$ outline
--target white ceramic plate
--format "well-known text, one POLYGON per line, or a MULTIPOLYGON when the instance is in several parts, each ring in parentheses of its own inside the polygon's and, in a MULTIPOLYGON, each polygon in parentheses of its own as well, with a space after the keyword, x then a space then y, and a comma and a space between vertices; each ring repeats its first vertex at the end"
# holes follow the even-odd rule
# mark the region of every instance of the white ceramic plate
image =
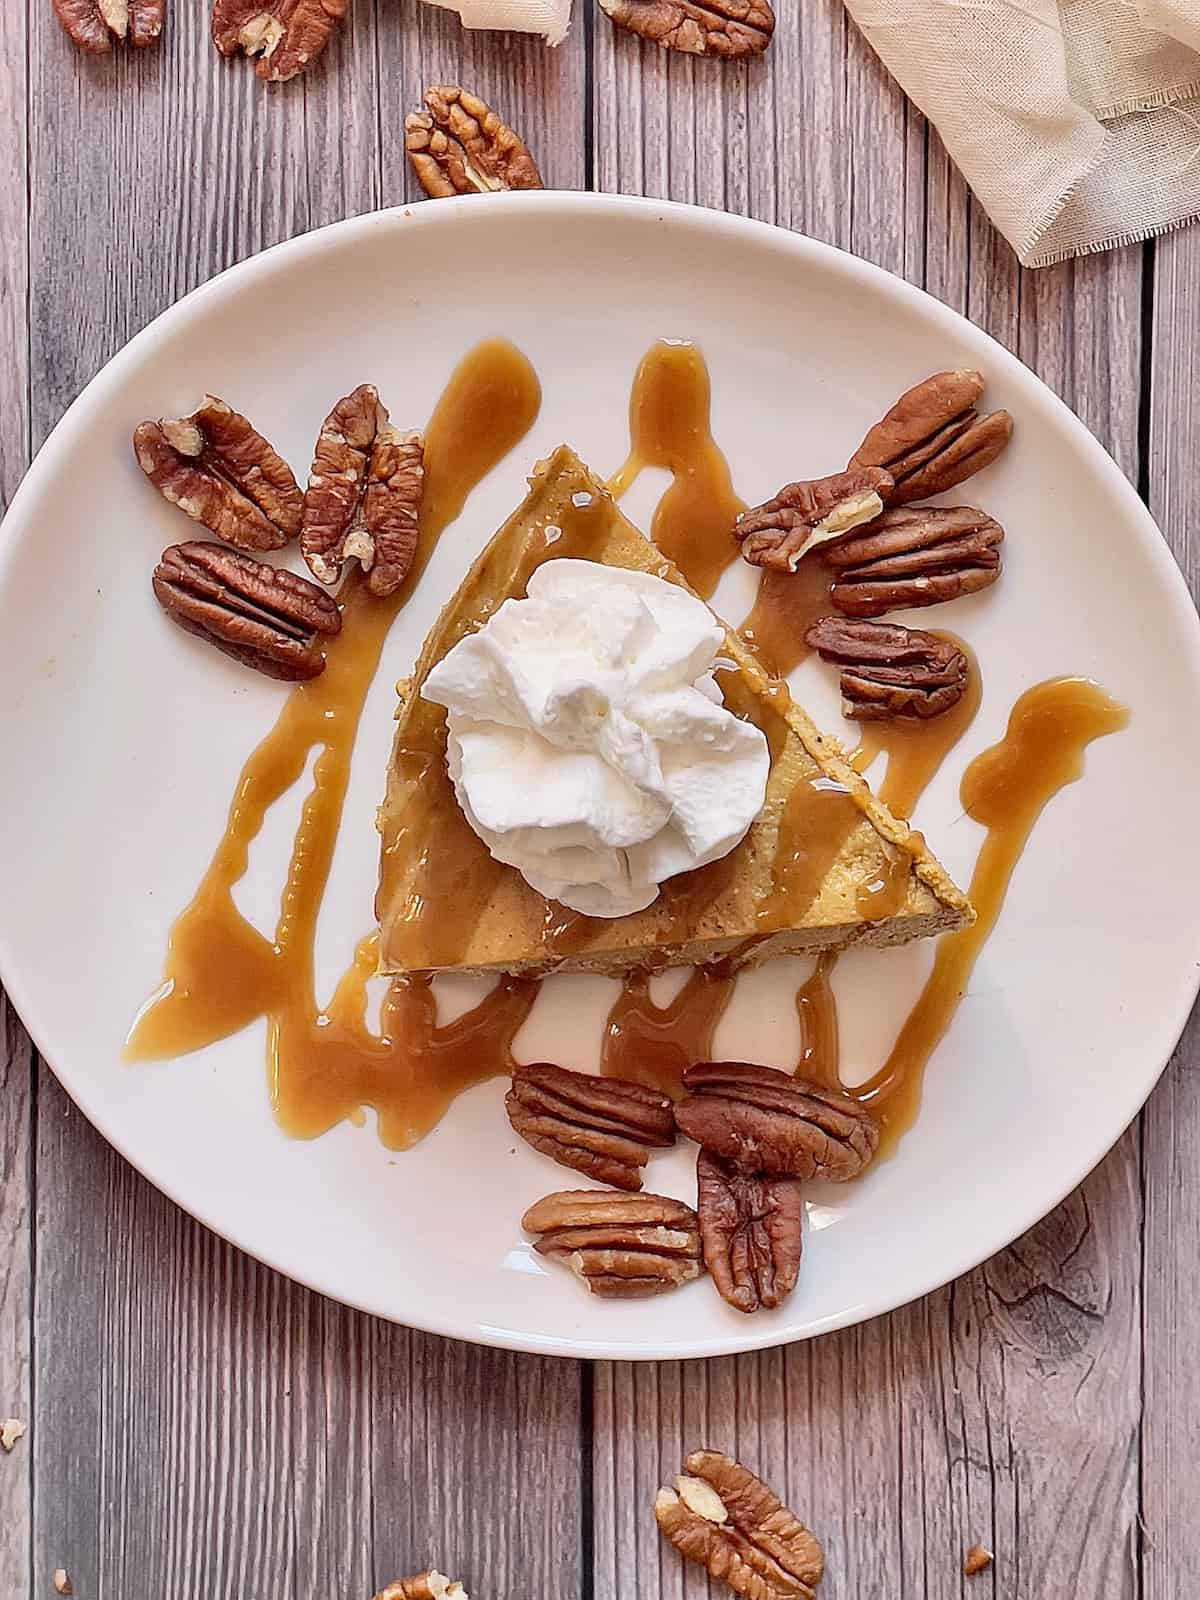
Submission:
MULTIPOLYGON (((718 214, 625 199, 546 194, 432 204, 346 222, 265 253, 191 295, 133 341, 74 403, 28 474, 0 539, 0 971, 35 1039, 82 1110, 132 1163, 195 1216, 256 1256, 325 1293, 389 1318, 466 1339, 580 1356, 669 1357, 721 1353, 803 1337, 875 1315, 942 1284, 1009 1242, 1064 1197, 1115 1141, 1153 1086, 1188 1014, 1200 955, 1197 704, 1200 699, 1200 630, 1180 575, 1134 491, 1074 416, 1015 359, 948 309, 880 271, 800 236, 718 214), (714 428, 744 498, 757 501, 787 479, 830 471, 900 391, 935 367, 979 366, 1018 422, 1013 448, 969 493, 1009 529, 1003 582, 941 616, 973 642, 984 668, 983 710, 916 817, 950 870, 965 884, 981 834, 956 803, 964 762, 999 737, 1017 694, 1052 674, 1088 673, 1133 709, 1130 729, 1089 749, 1086 779, 1054 799, 1019 867, 997 931, 928 1076, 923 1113, 896 1156, 855 1185, 814 1195, 802 1282, 786 1308, 748 1320, 725 1308, 706 1282, 648 1303, 601 1303, 532 1253, 518 1226, 525 1205, 571 1178, 513 1138, 494 1082, 467 1094, 423 1145, 401 1156, 382 1149, 370 1124, 295 1143, 278 1132, 267 1105, 263 1024, 189 1059, 128 1068, 118 1058, 130 1020, 159 979, 167 930, 208 862, 241 761, 273 722, 282 693, 169 626, 152 600, 148 574, 161 548, 196 531, 141 478, 128 443, 138 419, 184 412, 210 386, 249 414, 302 473, 330 400, 369 378, 404 424, 426 416, 455 363, 476 340, 499 333, 517 342, 541 373, 545 404, 530 438, 477 490, 393 632, 364 720, 317 955, 324 993, 368 921, 377 863, 372 811, 381 795, 395 682, 471 558, 521 496, 529 465, 564 438, 605 474, 625 455, 628 387, 642 352, 659 336, 696 339, 712 367, 714 428)), ((847 1068, 863 1076, 882 1057, 930 962, 928 948, 845 958, 837 972, 847 1068)), ((589 1067, 615 986, 606 980, 558 978, 547 983, 517 1053, 589 1067)), ((746 980, 717 1040, 722 1051, 784 1065, 796 1057, 795 963, 780 963, 746 980)), ((300 796, 297 791, 256 845, 239 903, 269 929, 300 796)), ((818 721, 841 727, 831 673, 811 662, 797 680, 818 721)), ((652 1186, 689 1197, 692 1159, 682 1150, 653 1162, 652 1186)), ((754 575, 738 563, 714 603, 735 620, 749 607, 754 575)), ((629 502, 644 519, 660 486, 647 477, 629 502)))

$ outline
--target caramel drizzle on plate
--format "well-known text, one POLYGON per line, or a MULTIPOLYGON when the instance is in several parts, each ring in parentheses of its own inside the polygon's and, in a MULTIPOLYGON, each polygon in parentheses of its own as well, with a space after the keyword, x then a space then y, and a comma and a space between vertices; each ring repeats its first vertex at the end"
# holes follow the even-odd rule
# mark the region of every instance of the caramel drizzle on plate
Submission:
POLYGON ((459 515, 472 488, 526 435, 540 408, 540 384, 525 356, 502 340, 477 345, 455 370, 426 430, 424 495, 420 539, 412 570, 396 594, 381 601, 353 576, 339 593, 344 629, 329 643, 325 673, 291 691, 273 729, 250 756, 239 776, 224 833, 195 895, 170 932, 163 985, 138 1016, 125 1049, 129 1060, 179 1055, 233 1034, 262 1015, 268 1018, 268 1063, 272 1103, 285 1130, 311 1137, 369 1105, 376 1107, 383 1142, 401 1147, 432 1127, 461 1088, 509 1067, 511 1040, 533 1001, 536 984, 502 984, 450 1028, 436 1028, 433 991, 417 980, 391 986, 378 1036, 365 1026, 365 984, 375 961, 372 941, 364 941, 325 1013, 315 999, 313 947, 317 920, 336 844, 359 720, 392 621, 415 588, 443 531, 459 515), (232 896, 269 809, 296 784, 315 749, 312 783, 296 834, 274 939, 267 940, 240 915, 232 896))
POLYGON ((712 1058, 715 1031, 731 999, 737 976, 729 963, 695 968, 678 994, 665 1006, 658 1006, 649 995, 650 972, 640 971, 627 976, 606 1021, 600 1069, 606 1075, 641 1083, 680 1099, 683 1073, 693 1063, 712 1058))
POLYGON ((902 1028, 886 1062, 871 1078, 852 1091, 883 1123, 882 1151, 892 1148, 917 1115, 925 1066, 950 1025, 979 956, 998 919, 1014 871, 1032 831, 1047 804, 1062 788, 1083 776, 1083 752, 1092 741, 1125 728, 1130 713, 1087 678, 1064 677, 1044 681, 1024 693, 1013 706, 1003 740, 978 755, 965 770, 959 793, 965 813, 986 827, 968 892, 978 920, 970 927, 943 936, 938 944, 932 973, 902 1028))
POLYGON ((839 1029, 837 1006, 830 979, 838 958, 836 952, 826 951, 818 956, 811 973, 796 992, 796 1006, 801 1028, 801 1047, 796 1069, 796 1076, 830 1089, 841 1090, 839 1029))
POLYGON ((910 820, 918 801, 947 758, 974 721, 982 696, 982 679, 979 663, 973 650, 965 640, 947 630, 938 630, 938 636, 956 646, 968 660, 967 687, 958 702, 943 714, 924 722, 909 718, 861 722, 859 743, 847 758, 857 771, 864 774, 882 752, 887 757, 883 782, 876 786, 877 796, 899 819, 910 820))
POLYGON ((734 493, 728 463, 711 434, 710 415, 711 389, 708 369, 700 350, 688 341, 658 341, 641 361, 632 387, 629 409, 630 450, 627 459, 607 485, 615 499, 624 494, 646 467, 661 467, 672 474, 672 482, 660 500, 652 518, 650 536, 661 552, 684 573, 692 587, 706 600, 713 592, 721 575, 739 554, 732 527, 746 504, 734 493))
POLYGON ((809 627, 820 617, 830 614, 832 577, 830 571, 819 558, 800 561, 795 574, 768 567, 762 567, 754 605, 738 630, 755 652, 766 671, 783 678, 812 654, 804 637, 809 627))

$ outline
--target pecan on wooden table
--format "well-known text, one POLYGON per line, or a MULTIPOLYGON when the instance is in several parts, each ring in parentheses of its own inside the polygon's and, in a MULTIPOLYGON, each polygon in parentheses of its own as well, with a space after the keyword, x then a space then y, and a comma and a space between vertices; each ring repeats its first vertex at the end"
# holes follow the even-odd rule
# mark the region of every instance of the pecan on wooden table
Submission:
POLYGON ((375 1596, 375 1600, 470 1600, 460 1583, 453 1582, 433 1569, 409 1578, 401 1579, 389 1585, 375 1596))
POLYGON ((991 517, 972 507, 892 507, 866 529, 824 549, 824 560, 836 572, 830 598, 838 609, 851 616, 872 618, 896 609, 942 603, 988 588, 1000 576, 1003 527, 991 517))
POLYGON ((981 417, 976 408, 984 387, 983 374, 970 368, 937 373, 905 392, 879 423, 872 427, 848 463, 849 467, 886 467, 896 482, 887 497, 890 504, 902 504, 934 496, 959 484, 994 461, 1010 441, 1013 425, 1011 414, 1003 410, 981 417))
POLYGON ((993 1553, 977 1544, 970 1546, 964 1557, 963 1570, 966 1576, 973 1577, 982 1573, 991 1565, 994 1559, 993 1553))
POLYGON ((258 56, 255 72, 264 81, 287 81, 305 71, 324 50, 335 27, 345 16, 348 0, 215 0, 211 25, 212 42, 224 57, 242 50, 248 56, 258 56))
POLYGON ((304 497, 300 548, 311 571, 322 583, 336 583, 346 560, 357 559, 366 573, 369 591, 381 597, 393 593, 407 576, 416 554, 424 476, 422 434, 394 429, 373 385, 363 384, 338 402, 322 426, 304 497))
POLYGON ((742 556, 749 564, 794 572, 804 555, 875 521, 880 516, 894 482, 886 470, 872 467, 851 469, 820 479, 788 483, 774 498, 742 513, 734 524, 734 537, 740 542, 742 556))
POLYGON ((684 1073, 685 1098, 674 1107, 678 1129, 707 1150, 747 1172, 786 1175, 803 1180, 846 1181, 859 1175, 873 1158, 879 1142, 879 1128, 868 1112, 851 1097, 807 1083, 777 1069, 738 1062, 713 1062, 694 1065, 684 1073))
POLYGON ((779 1306, 790 1295, 798 1279, 803 1243, 803 1189, 797 1178, 759 1173, 749 1174, 702 1148, 697 1157, 698 1213, 704 1259, 710 1275, 721 1296, 731 1307, 746 1314, 779 1306))
POLYGON ((247 419, 211 394, 189 418, 143 422, 134 430, 133 443, 138 464, 166 499, 228 543, 241 549, 263 551, 282 547, 301 530, 302 496, 290 467, 247 419))
POLYGON ((705 1450, 689 1454, 674 1488, 662 1487, 653 1506, 660 1531, 685 1558, 696 1563, 747 1600, 811 1600, 824 1572, 824 1553, 818 1540, 760 1479, 739 1463, 718 1452, 705 1450))
POLYGON ((928 720, 949 710, 963 697, 970 671, 966 657, 953 641, 935 633, 899 626, 829 616, 818 619, 806 632, 806 641, 824 660, 839 664, 843 715, 859 721, 906 717, 928 720))
POLYGON ((700 1276, 704 1270, 696 1212, 682 1202, 657 1195, 590 1190, 558 1192, 537 1201, 525 1214, 522 1224, 526 1231, 539 1235, 533 1248, 568 1265, 595 1295, 614 1298, 641 1298, 665 1292, 700 1276))
POLYGON ((282 681, 305 681, 323 672, 325 663, 318 640, 341 632, 341 614, 334 600, 307 579, 211 542, 191 541, 165 550, 152 578, 155 596, 173 621, 254 670, 282 681))
POLYGON ((67 34, 80 49, 95 54, 110 52, 115 41, 127 41, 138 48, 144 48, 154 43, 161 34, 165 20, 166 0, 53 0, 55 13, 67 34))
POLYGON ((405 120, 405 149, 414 172, 427 195, 436 199, 466 194, 543 188, 543 183, 535 161, 524 141, 480 98, 459 86, 430 86, 424 95, 426 111, 410 113, 405 120))
POLYGON ((548 1063, 517 1065, 505 1103, 513 1129, 532 1146, 555 1161, 613 1187, 631 1191, 641 1190, 642 1174, 652 1148, 668 1148, 675 1143, 675 1124, 670 1097, 637 1083, 569 1071, 548 1063))
POLYGON ((641 0, 600 0, 601 7, 616 25, 665 48, 687 53, 735 59, 761 54, 769 47, 775 27, 775 14, 768 0, 641 0))

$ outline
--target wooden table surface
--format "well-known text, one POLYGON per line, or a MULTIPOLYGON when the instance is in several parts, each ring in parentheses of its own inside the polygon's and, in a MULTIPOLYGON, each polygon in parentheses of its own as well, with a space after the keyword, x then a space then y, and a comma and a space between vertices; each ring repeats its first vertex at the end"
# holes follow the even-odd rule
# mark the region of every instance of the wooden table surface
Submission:
MULTIPOLYGON (((1080 1190, 1017 1244, 962 1280, 893 1316, 803 1345, 707 1363, 591 1367, 471 1348, 370 1320, 295 1286, 211 1236, 135 1175, 75 1111, 0 999, 0 1413, 26 1420, 30 1432, 0 1464, 0 1598, 52 1594, 52 1570, 67 1567, 79 1600, 365 1600, 384 1582, 436 1560, 483 1600, 674 1600, 707 1594, 706 1580, 661 1545, 649 1510, 656 1485, 700 1442, 733 1450, 786 1494, 827 1545, 826 1599, 1186 1600, 1200 1592, 1200 1179, 1200 1035, 1193 1025, 1145 1113, 1080 1190), (995 1567, 967 1581, 961 1555, 975 1541, 996 1550, 995 1567)), ((308 78, 274 90, 212 52, 203 0, 177 0, 161 48, 92 59, 75 55, 44 0, 0 4, 0 495, 5 501, 62 410, 111 354, 185 291, 262 247, 333 220, 417 196, 403 157, 403 117, 428 82, 472 85, 527 137, 549 186, 646 193, 747 213, 836 242, 929 289, 1011 347, 1078 411, 1138 486, 1193 580, 1200 564, 1199 230, 1036 273, 1023 273, 950 166, 938 139, 869 53, 836 0, 784 0, 774 47, 750 67, 688 60, 619 34, 583 0, 568 42, 555 52, 516 36, 463 34, 454 16, 407 0, 353 0, 351 24, 308 78)))

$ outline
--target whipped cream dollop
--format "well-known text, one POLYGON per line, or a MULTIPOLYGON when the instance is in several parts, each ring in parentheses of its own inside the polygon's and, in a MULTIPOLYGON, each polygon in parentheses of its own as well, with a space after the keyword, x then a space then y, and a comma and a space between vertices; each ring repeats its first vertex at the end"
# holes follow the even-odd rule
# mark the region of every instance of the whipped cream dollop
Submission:
POLYGON ((683 589, 652 575, 566 558, 546 562, 530 577, 525 600, 507 600, 481 630, 460 640, 428 674, 421 694, 448 710, 448 770, 464 816, 496 859, 516 868, 537 892, 587 916, 618 917, 651 905, 663 880, 718 859, 739 844, 763 805, 770 762, 765 736, 727 710, 712 671, 726 635, 708 607, 683 589))

